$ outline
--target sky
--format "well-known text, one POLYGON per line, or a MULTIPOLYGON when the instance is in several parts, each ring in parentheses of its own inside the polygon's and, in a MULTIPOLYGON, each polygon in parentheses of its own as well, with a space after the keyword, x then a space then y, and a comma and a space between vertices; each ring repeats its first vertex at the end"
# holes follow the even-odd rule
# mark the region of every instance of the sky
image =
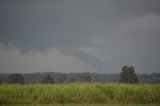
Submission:
POLYGON ((82 73, 80 72, 103 73, 120 73, 123 65, 134 66, 136 73, 147 73, 160 72, 160 0, 0 0, 0 73, 22 73, 45 72, 62 72, 67 73, 74 72, 82 73))

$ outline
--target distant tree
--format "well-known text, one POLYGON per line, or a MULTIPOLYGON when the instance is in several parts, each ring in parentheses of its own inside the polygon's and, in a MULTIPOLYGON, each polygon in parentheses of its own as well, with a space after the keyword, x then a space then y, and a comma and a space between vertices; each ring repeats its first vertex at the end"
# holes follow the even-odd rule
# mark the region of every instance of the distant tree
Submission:
POLYGON ((88 75, 83 74, 79 76, 78 81, 81 82, 91 82, 91 77, 88 75))
POLYGON ((2 83, 0 79, 0 85, 2 83))
POLYGON ((62 74, 64 75, 62 75, 59 77, 58 78, 58 83, 66 83, 66 75, 62 74))
POLYGON ((53 77, 49 74, 47 74, 41 82, 44 83, 49 83, 54 84, 54 78, 51 78, 53 77))
POLYGON ((139 82, 135 72, 135 70, 133 66, 129 67, 127 66, 123 66, 122 69, 122 71, 120 75, 120 82, 125 83, 138 83, 139 82))
POLYGON ((73 77, 72 76, 69 80, 69 83, 71 83, 75 82, 75 78, 73 77))
POLYGON ((10 74, 8 77, 8 83, 18 83, 23 84, 24 83, 24 79, 22 74, 10 74))

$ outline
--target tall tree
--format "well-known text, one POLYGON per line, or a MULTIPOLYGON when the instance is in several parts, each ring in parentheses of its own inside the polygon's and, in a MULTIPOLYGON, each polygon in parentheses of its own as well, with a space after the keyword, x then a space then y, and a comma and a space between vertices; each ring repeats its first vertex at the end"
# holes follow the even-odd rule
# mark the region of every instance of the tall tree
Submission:
POLYGON ((47 74, 42 81, 42 83, 49 83, 53 84, 54 82, 54 78, 51 78, 53 77, 49 74, 47 74))
POLYGON ((8 83, 18 83, 23 84, 24 83, 24 79, 22 74, 10 74, 8 77, 8 83))
POLYGON ((133 66, 129 67, 130 66, 123 66, 122 69, 122 71, 120 75, 120 82, 125 83, 138 83, 139 82, 135 72, 135 70, 133 66))

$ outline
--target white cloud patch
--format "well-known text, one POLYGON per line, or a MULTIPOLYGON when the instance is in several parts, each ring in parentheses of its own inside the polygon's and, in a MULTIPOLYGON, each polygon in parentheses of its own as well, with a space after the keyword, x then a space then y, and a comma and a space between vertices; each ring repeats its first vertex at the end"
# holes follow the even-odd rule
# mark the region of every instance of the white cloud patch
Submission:
POLYGON ((60 53, 57 49, 51 49, 47 51, 43 52, 39 51, 31 51, 27 53, 23 54, 21 53, 20 49, 16 48, 14 45, 6 46, 2 44, 0 44, 0 72, 11 72, 9 73, 16 72, 46 72, 50 71, 63 72, 83 72, 90 71, 90 72, 94 71, 89 65, 78 60, 72 56, 65 56, 60 53))

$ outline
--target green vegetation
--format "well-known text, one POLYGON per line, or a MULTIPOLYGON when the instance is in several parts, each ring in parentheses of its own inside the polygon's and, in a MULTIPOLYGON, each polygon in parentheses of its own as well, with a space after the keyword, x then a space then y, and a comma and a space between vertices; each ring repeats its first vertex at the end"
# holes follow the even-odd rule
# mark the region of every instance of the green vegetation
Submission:
POLYGON ((18 83, 23 84, 24 83, 24 79, 22 74, 10 74, 8 77, 8 83, 18 83))
POLYGON ((50 74, 47 74, 43 80, 42 79, 42 83, 47 83, 50 84, 48 83, 54 84, 54 80, 50 74))
POLYGON ((88 75, 83 74, 79 76, 78 79, 79 82, 91 82, 91 77, 88 75))
POLYGON ((29 104, 20 104, 12 105, 14 104, 8 105, 4 104, 6 105, 1 105, 4 106, 159 106, 159 104, 31 104, 33 105, 29 104))
POLYGON ((122 71, 120 75, 120 82, 125 83, 138 83, 139 81, 136 75, 135 70, 133 66, 129 67, 130 66, 123 66, 122 69, 122 71))
MULTIPOLYGON (((43 73, 26 73, 22 74, 24 78, 24 83, 41 83, 43 79, 44 79, 47 74, 50 74, 54 79, 54 83, 64 83, 64 80, 63 82, 60 80, 58 79, 61 79, 61 76, 65 76, 65 83, 67 83, 76 82, 82 74, 83 74, 87 75, 91 77, 91 82, 98 83, 96 82, 105 83, 116 83, 120 82, 120 77, 121 75, 119 73, 115 74, 104 74, 88 73, 90 72, 86 73, 66 73, 50 72, 45 72, 43 73)), ((136 73, 136 75, 139 81, 139 83, 146 84, 153 84, 160 83, 160 73, 141 74, 136 73)), ((7 83, 8 81, 8 76, 11 74, 4 73, 0 73, 0 79, 1 83, 7 83)), ((136 69, 135 72, 137 72, 136 69)), ((120 72, 122 72, 121 70, 120 72)))
POLYGON ((160 103, 160 84, 155 84, 151 85, 147 84, 110 84, 90 83, 73 83, 71 84, 53 84, 55 85, 49 84, 31 84, 27 85, 15 84, 1 84, 0 87, 0 104, 55 104, 59 103, 70 104, 74 103, 79 104, 95 104, 93 103, 100 104, 151 104, 149 103, 158 104, 160 103))

